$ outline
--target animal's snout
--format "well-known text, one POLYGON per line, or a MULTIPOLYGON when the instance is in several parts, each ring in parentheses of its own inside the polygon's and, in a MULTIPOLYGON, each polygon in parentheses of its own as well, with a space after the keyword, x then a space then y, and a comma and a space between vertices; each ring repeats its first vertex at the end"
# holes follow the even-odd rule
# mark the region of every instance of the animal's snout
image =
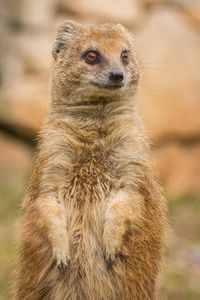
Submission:
POLYGON ((124 74, 119 70, 114 70, 110 72, 109 75, 109 79, 113 81, 123 81, 124 77, 124 74))

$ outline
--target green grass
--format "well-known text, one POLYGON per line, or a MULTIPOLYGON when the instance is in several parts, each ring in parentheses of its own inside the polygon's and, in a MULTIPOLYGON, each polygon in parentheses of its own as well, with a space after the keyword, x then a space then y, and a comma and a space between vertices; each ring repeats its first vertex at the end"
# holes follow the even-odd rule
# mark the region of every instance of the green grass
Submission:
POLYGON ((17 218, 17 208, 21 194, 22 193, 18 190, 0 186, 0 267, 0 300, 6 300, 10 299, 9 294, 10 280, 12 270, 13 260, 13 231, 14 224, 17 218))
POLYGON ((168 254, 167 267, 165 282, 165 294, 167 295, 166 299, 186 300, 190 299, 195 300, 200 300, 200 195, 196 195, 196 196, 168 197, 169 216, 173 232, 173 237, 171 241, 170 250, 168 254))
MULTIPOLYGON (((200 277, 200 236, 199 232, 200 226, 200 195, 196 196, 192 196, 176 197, 172 196, 168 197, 169 216, 171 225, 174 232, 174 236, 169 247, 165 279, 164 294, 162 300, 191 300, 200 300, 200 280, 197 278, 200 277)), ((22 194, 20 190, 12 189, 0 186, 0 269, 0 300, 6 300, 10 299, 9 294, 9 288, 11 283, 10 279, 10 275, 12 271, 13 261, 13 242, 12 229, 16 221, 18 206, 22 198, 22 194)))

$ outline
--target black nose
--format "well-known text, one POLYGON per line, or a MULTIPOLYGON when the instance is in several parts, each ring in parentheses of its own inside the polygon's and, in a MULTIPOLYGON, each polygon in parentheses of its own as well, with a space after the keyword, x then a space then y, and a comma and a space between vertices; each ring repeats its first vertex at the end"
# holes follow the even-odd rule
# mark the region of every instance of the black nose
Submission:
POLYGON ((124 76, 122 72, 120 71, 113 71, 109 73, 109 79, 115 81, 122 81, 124 78, 124 76))

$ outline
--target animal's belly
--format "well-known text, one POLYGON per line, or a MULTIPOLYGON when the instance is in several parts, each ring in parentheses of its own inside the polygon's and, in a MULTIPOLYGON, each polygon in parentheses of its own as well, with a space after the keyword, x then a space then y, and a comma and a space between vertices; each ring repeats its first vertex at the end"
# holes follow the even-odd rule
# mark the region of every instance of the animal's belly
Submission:
POLYGON ((90 202, 103 201, 108 195, 112 187, 112 176, 107 168, 101 163, 94 160, 89 160, 88 162, 75 164, 71 172, 71 176, 70 181, 66 188, 66 199, 73 199, 78 205, 82 205, 86 202, 90 202))
POLYGON ((66 194, 67 226, 71 251, 71 257, 74 257, 74 263, 80 266, 85 266, 92 269, 91 270, 95 268, 95 261, 102 261, 103 255, 103 227, 106 203, 112 187, 112 180, 109 171, 105 169, 103 164, 98 163, 93 160, 88 160, 88 162, 80 163, 75 164, 71 173, 71 179, 66 189, 66 194), (80 265, 80 258, 82 262, 80 265))
POLYGON ((97 261, 103 263, 102 259, 103 257, 103 228, 105 207, 105 203, 100 201, 95 203, 90 201, 85 201, 84 205, 78 206, 71 204, 66 208, 69 209, 68 220, 68 230, 70 249, 70 253, 71 259, 73 266, 74 271, 78 270, 83 273, 85 269, 94 272, 97 261))

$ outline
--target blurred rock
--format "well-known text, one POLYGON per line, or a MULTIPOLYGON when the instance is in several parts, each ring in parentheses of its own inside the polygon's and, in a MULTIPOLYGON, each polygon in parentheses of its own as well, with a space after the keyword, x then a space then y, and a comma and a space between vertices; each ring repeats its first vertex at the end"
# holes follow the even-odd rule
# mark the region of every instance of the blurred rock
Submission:
MULTIPOLYGON (((48 80, 52 63, 51 49, 57 28, 66 18, 85 24, 94 23, 98 24, 107 22, 120 23, 132 29, 136 37, 136 50, 139 56, 143 75, 142 85, 138 94, 138 103, 148 132, 155 146, 154 152, 158 165, 160 177, 168 191, 176 193, 194 193, 200 191, 200 169, 199 160, 200 120, 199 116, 200 110, 200 59, 199 12, 199 1, 179 0, 168 1, 164 0, 108 0, 73 0, 46 0, 42 1, 10 0, 4 1, 0 0, 2 15, 0 22, 0 36, 2 43, 0 50, 0 129, 13 137, 13 141, 0 137, 0 154, 5 160, 5 167, 8 162, 8 168, 4 167, 4 174, 11 172, 12 154, 15 162, 15 154, 8 151, 9 158, 4 157, 3 151, 7 151, 5 145, 14 145, 17 141, 16 152, 24 153, 24 144, 20 140, 32 146, 31 142, 36 136, 42 125, 48 103, 48 80), (194 26, 191 26, 188 20, 192 20, 194 26)), ((14 167, 14 172, 20 169, 14 167)), ((26 169, 21 168, 22 173, 26 169)))
POLYGON ((97 23, 95 24, 104 23, 109 23, 107 22, 116 23, 120 23, 127 27, 131 27, 138 22, 139 18, 141 18, 142 8, 143 10, 142 1, 136 0, 122 0, 124 1, 118 0, 100 0, 102 1, 96 0, 78 0, 72 1, 60 0, 58 1, 61 12, 63 9, 69 14, 75 15, 79 20, 85 20, 86 23, 97 23))
POLYGON ((200 1, 198 0, 173 0, 172 2, 177 5, 177 6, 183 14, 184 14, 188 21, 190 21, 193 25, 198 26, 200 26, 200 1))
POLYGON ((48 95, 47 94, 48 86, 48 82, 49 72, 46 74, 30 74, 20 78, 12 83, 9 88, 3 91, 1 95, 0 108, 0 119, 1 123, 5 124, 9 124, 9 126, 14 127, 18 126, 23 130, 30 131, 31 135, 36 135, 41 126, 46 112, 48 95))
POLYGON ((43 26, 41 27, 47 26, 52 20, 54 16, 54 9, 56 2, 56 0, 44 0, 40 1, 30 0, 17 0, 19 1, 11 0, 6 0, 6 5, 8 9, 9 14, 9 18, 13 20, 18 23, 22 24, 25 26, 43 26))
MULTIPOLYGON (((4 60, 2 74, 2 89, 6 90, 10 88, 13 84, 16 86, 15 82, 19 82, 19 78, 26 77, 25 73, 29 72, 28 77, 30 73, 46 73, 50 70, 52 63, 51 48, 53 43, 54 37, 52 34, 45 34, 44 32, 39 34, 34 34, 30 32, 25 33, 17 32, 14 36, 10 37, 9 46, 9 51, 8 55, 4 55, 4 60)), ((36 80, 37 83, 37 77, 36 80)))
POLYGON ((154 151, 154 155, 156 160, 160 179, 164 186, 167 192, 175 195, 182 194, 192 194, 199 193, 200 189, 200 142, 196 145, 190 146, 182 146, 175 143, 172 143, 159 148, 154 151))
POLYGON ((199 99, 200 91, 200 37, 197 32, 191 30, 178 12, 171 9, 162 8, 153 10, 141 31, 136 34, 136 45, 140 60, 143 76, 142 85, 139 94, 138 100, 143 118, 148 132, 156 147, 155 156, 158 162, 158 170, 162 181, 167 190, 174 193, 194 193, 200 191, 200 149, 199 145, 200 137, 200 120, 199 116, 200 108, 200 103, 199 99), (191 142, 194 136, 194 143, 191 142), (182 140, 184 145, 180 145, 182 140))
POLYGON ((28 172, 32 164, 32 151, 30 147, 1 133, 0 134, 0 179, 1 185, 5 184, 5 185, 16 188, 20 186, 24 186, 24 182, 28 172))
POLYGON ((199 97, 200 93, 200 55, 200 35, 196 32, 192 31, 186 24, 178 12, 167 9, 159 9, 153 11, 147 20, 144 27, 136 35, 136 41, 137 51, 140 57, 141 65, 143 76, 142 87, 140 91, 139 103, 141 104, 141 110, 147 127, 151 137, 155 141, 164 136, 174 134, 178 135, 191 134, 195 132, 200 132, 200 117, 199 119, 200 105, 199 97))
POLYGON ((52 60, 51 49, 54 39, 53 33, 52 35, 49 31, 44 30, 33 34, 32 32, 20 32, 15 34, 12 39, 12 46, 15 50, 14 55, 19 58, 21 65, 22 63, 23 72, 30 71, 34 71, 41 70, 46 68, 50 68, 52 64, 52 60))

